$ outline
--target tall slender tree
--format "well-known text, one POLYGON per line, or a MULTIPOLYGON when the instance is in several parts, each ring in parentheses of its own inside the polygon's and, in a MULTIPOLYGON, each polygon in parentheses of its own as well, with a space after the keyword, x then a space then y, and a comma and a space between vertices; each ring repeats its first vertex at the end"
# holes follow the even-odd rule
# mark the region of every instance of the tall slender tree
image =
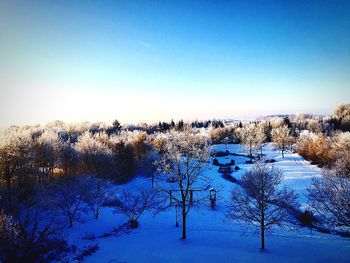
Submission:
POLYGON ((282 155, 282 158, 284 158, 284 153, 289 146, 293 143, 293 138, 289 133, 290 131, 288 127, 286 126, 281 126, 283 127, 274 128, 271 133, 272 135, 272 142, 274 143, 275 147, 275 148, 280 150, 282 155))
POLYGON ((165 144, 165 151, 162 155, 158 164, 162 171, 168 174, 172 177, 175 178, 177 187, 176 192, 171 192, 171 189, 162 189, 169 193, 171 199, 181 208, 182 222, 182 235, 181 239, 186 239, 187 235, 187 216, 191 208, 195 203, 193 196, 193 191, 195 187, 202 188, 202 183, 204 186, 204 177, 202 171, 202 169, 206 162, 209 156, 209 143, 207 137, 199 134, 194 134, 189 131, 183 132, 173 132, 169 133, 165 144))

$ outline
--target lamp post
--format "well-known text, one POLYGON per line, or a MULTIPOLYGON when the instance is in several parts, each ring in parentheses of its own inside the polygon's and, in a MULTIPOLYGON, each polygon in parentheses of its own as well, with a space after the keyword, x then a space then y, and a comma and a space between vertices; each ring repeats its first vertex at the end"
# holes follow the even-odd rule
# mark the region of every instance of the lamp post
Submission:
POLYGON ((213 188, 212 187, 209 191, 210 204, 212 209, 215 209, 216 203, 216 190, 213 188))

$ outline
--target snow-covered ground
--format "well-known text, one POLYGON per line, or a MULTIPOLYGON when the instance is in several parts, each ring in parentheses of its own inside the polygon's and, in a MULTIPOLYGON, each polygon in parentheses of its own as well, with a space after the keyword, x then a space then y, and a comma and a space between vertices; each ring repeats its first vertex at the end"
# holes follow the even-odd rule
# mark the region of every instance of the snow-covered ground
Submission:
MULTIPOLYGON (((188 239, 184 241, 179 240, 181 233, 181 227, 175 228, 175 209, 171 209, 156 216, 145 215, 141 218, 139 228, 128 233, 121 233, 120 235, 97 239, 93 241, 81 239, 84 235, 93 233, 97 236, 110 231, 126 222, 126 217, 114 213, 108 208, 102 211, 101 217, 97 220, 90 218, 83 223, 76 223, 72 229, 67 229, 66 232, 70 242, 81 247, 90 244, 98 243, 99 249, 96 253, 84 260, 86 262, 192 262, 315 262, 349 262, 350 254, 350 239, 343 238, 335 235, 325 234, 315 232, 311 234, 309 229, 292 230, 288 229, 279 229, 266 237, 266 252, 259 252, 260 240, 257 234, 236 222, 228 220, 225 216, 225 203, 230 196, 230 190, 234 185, 221 177, 211 160, 205 171, 211 186, 218 190, 218 203, 215 211, 211 210, 208 203, 192 209, 188 216, 188 239)), ((263 149, 268 158, 273 158, 277 161, 274 165, 281 169, 284 175, 284 183, 297 192, 302 205, 306 205, 305 187, 309 185, 313 176, 320 176, 320 169, 312 165, 296 154, 286 153, 285 158, 281 158, 280 153, 275 151, 268 145, 263 149)), ((246 157, 229 156, 217 158, 220 163, 227 163, 233 158, 241 169, 232 173, 237 179, 250 168, 251 164, 245 164, 246 157)), ((138 187, 151 187, 151 178, 137 177, 128 184, 121 186, 131 189, 138 187)), ((242 154, 243 150, 240 145, 215 145, 213 149, 233 152, 242 154)))

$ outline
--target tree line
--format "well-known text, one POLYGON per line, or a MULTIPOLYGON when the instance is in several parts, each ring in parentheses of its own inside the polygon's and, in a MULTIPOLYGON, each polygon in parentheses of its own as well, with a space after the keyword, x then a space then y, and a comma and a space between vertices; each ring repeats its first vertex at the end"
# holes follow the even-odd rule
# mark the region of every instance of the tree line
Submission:
POLYGON ((264 231, 275 225, 285 221, 288 216, 286 203, 293 204, 296 196, 289 189, 279 190, 278 186, 282 179, 280 173, 258 159, 263 159, 263 145, 271 141, 284 158, 286 149, 295 150, 307 159, 326 168, 322 178, 314 179, 312 184, 308 189, 311 210, 331 226, 349 226, 349 166, 350 138, 348 129, 349 111, 350 105, 341 105, 336 110, 332 118, 319 120, 305 118, 298 115, 292 120, 288 118, 277 118, 266 121, 244 123, 240 122, 230 125, 217 122, 170 123, 169 129, 162 125, 122 125, 117 119, 110 127, 100 123, 66 124, 58 121, 50 123, 45 126, 13 126, 0 131, 0 208, 1 260, 5 262, 17 258, 19 262, 28 259, 48 261, 55 258, 66 248, 66 244, 60 234, 63 226, 71 226, 84 214, 90 214, 97 219, 105 206, 112 206, 116 212, 126 214, 132 227, 137 227, 139 217, 146 211, 160 212, 164 207, 164 197, 161 193, 171 194, 167 188, 157 189, 154 184, 155 175, 159 172, 170 177, 177 185, 179 195, 172 196, 174 202, 181 208, 182 222, 182 238, 186 239, 186 220, 191 208, 202 197, 193 200, 192 192, 200 182, 206 183, 201 172, 209 157, 211 143, 240 143, 244 145, 251 163, 256 163, 251 170, 244 175, 240 186, 232 196, 235 205, 230 207, 229 217, 244 219, 249 223, 258 224, 262 235, 262 249, 264 245, 264 231), (114 183, 120 184, 128 181, 139 172, 152 177, 152 191, 141 190, 137 193, 116 190, 114 183), (120 198, 115 198, 115 191, 120 192, 120 198), (40 225, 44 217, 47 225, 40 225), (336 120, 338 126, 333 125, 336 120))

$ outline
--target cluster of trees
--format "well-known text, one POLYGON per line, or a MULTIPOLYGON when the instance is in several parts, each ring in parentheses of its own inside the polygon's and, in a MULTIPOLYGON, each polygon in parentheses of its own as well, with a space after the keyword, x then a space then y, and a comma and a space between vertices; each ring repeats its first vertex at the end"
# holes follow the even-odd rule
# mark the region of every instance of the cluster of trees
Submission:
POLYGON ((60 234, 63 226, 71 226, 84 215, 90 215, 98 219, 101 211, 107 205, 114 207, 116 212, 127 215, 131 227, 137 227, 139 217, 146 211, 158 212, 162 210, 165 203, 158 190, 134 192, 120 191, 117 195, 112 182, 124 182, 132 177, 137 169, 143 169, 143 175, 148 168, 153 176, 154 161, 158 160, 158 169, 175 174, 181 192, 184 224, 183 238, 186 238, 186 217, 193 204, 189 205, 190 194, 209 153, 209 141, 208 136, 189 130, 150 134, 143 131, 123 131, 119 123, 115 122, 112 127, 107 127, 103 133, 96 127, 76 127, 65 129, 62 123, 52 123, 45 127, 12 127, 1 131, 0 150, 0 229, 3 233, 0 248, 0 261, 8 262, 10 258, 15 261, 20 261, 26 258, 34 258, 33 261, 45 261, 48 257, 53 258, 67 249, 67 244, 60 234), (25 218, 24 211, 38 211, 36 215, 29 213, 25 218), (18 227, 25 232, 16 235, 18 227), (50 220, 45 220, 46 224, 41 223, 43 217, 50 220), (28 248, 19 243, 21 239, 28 248), (23 222, 23 218, 30 219, 23 222), (21 253, 25 249, 29 252, 21 253), (56 251, 51 247, 57 247, 56 251))
POLYGON ((91 132, 91 129, 83 131, 78 135, 74 132, 47 127, 11 127, 1 132, 0 155, 1 186, 5 187, 8 194, 16 190, 17 193, 30 191, 30 186, 35 182, 40 184, 44 181, 50 180, 54 175, 60 175, 95 174, 99 177, 106 178, 119 182, 124 182, 131 178, 137 169, 151 168, 153 160, 152 161, 153 148, 149 140, 149 136, 144 132, 138 132, 122 131, 117 134, 104 132, 91 132))
POLYGON ((225 126, 223 121, 214 119, 212 120, 198 121, 198 120, 191 122, 189 122, 185 123, 182 119, 175 123, 173 119, 169 122, 159 122, 157 131, 158 131, 162 132, 171 130, 182 131, 189 128, 207 128, 211 127, 215 129, 218 128, 222 128, 225 126))
POLYGON ((11 127, 0 131, 0 245, 0 262, 24 262, 27 258, 30 262, 47 261, 67 249, 67 245, 61 235, 62 227, 66 225, 70 226, 84 214, 90 214, 98 218, 101 210, 106 202, 116 194, 109 190, 113 188, 109 182, 124 182, 132 178, 138 169, 150 172, 153 168, 153 160, 155 151, 148 136, 145 132, 121 130, 120 123, 114 122, 112 127, 106 127, 91 125, 66 125, 60 122, 53 122, 44 127, 39 126, 31 127, 11 127))
POLYGON ((226 144, 234 143, 238 143, 239 141, 238 137, 235 131, 235 128, 231 126, 227 126, 229 127, 223 127, 217 128, 210 130, 209 135, 210 138, 213 144, 225 143, 226 144))
MULTIPOLYGON (((182 221, 182 240, 187 238, 186 226, 187 217, 193 206, 203 200, 199 193, 194 199, 194 192, 208 184, 201 171, 208 161, 211 143, 243 143, 252 162, 255 155, 259 150, 262 157, 263 144, 271 141, 276 149, 280 150, 283 158, 286 149, 295 145, 296 151, 307 159, 327 168, 322 178, 314 179, 308 190, 311 208, 330 225, 340 227, 349 225, 350 204, 349 200, 350 184, 350 136, 349 127, 350 105, 340 105, 330 119, 314 119, 309 116, 297 114, 291 121, 288 117, 244 124, 240 123, 226 127, 221 121, 213 121, 186 123, 182 121, 168 123, 164 122, 154 125, 122 126, 117 120, 110 126, 100 123, 91 124, 87 123, 68 125, 58 121, 42 126, 11 127, 0 131, 0 260, 4 262, 11 260, 21 262, 27 258, 33 261, 44 261, 55 258, 68 246, 60 234, 63 225, 71 226, 84 214, 89 214, 98 219, 101 211, 105 205, 113 206, 116 212, 127 215, 131 227, 137 227, 140 216, 146 211, 158 212, 164 209, 164 201, 160 196, 165 193, 180 209, 182 221), (128 181, 139 169, 152 175, 152 190, 135 192, 122 191, 117 195, 112 182, 122 183, 128 181), (168 176, 171 181, 176 182, 176 189, 155 186, 155 168, 168 176)), ((275 225, 279 225, 288 220, 288 209, 296 203, 295 194, 288 189, 279 187, 282 177, 278 170, 262 162, 257 162, 251 171, 243 176, 239 186, 233 193, 228 217, 237 218, 259 227, 264 248, 264 233, 275 225)))
POLYGON ((341 132, 339 131, 328 136, 322 133, 305 133, 301 134, 297 141, 296 146, 296 152, 308 160, 315 164, 319 165, 323 167, 331 167, 336 161, 338 159, 345 155, 349 155, 350 149, 350 132, 341 132))
MULTIPOLYGON (((297 216, 298 220, 303 217, 309 227, 316 227, 316 223, 331 229, 348 229, 350 225, 350 136, 349 128, 350 112, 350 104, 338 106, 332 118, 318 119, 299 114, 291 121, 287 118, 270 120, 266 126, 266 122, 251 123, 234 130, 241 142, 246 148, 249 156, 253 156, 254 152, 262 146, 264 142, 271 141, 284 157, 284 151, 295 144, 296 151, 305 158, 325 168, 322 173, 322 177, 312 179, 312 184, 307 188, 309 203, 309 209, 297 216)), ((264 235, 266 231, 270 231, 276 225, 295 223, 291 217, 299 206, 294 192, 286 188, 278 187, 282 179, 282 175, 277 169, 262 162, 256 162, 252 170, 244 174, 240 185, 233 190, 227 217, 241 220, 248 224, 256 226, 261 235, 261 249, 265 248, 265 240, 264 235)))
POLYGON ((349 156, 350 148, 350 104, 337 106, 332 118, 326 120, 328 127, 332 127, 332 129, 324 130, 318 126, 300 134, 296 144, 296 150, 301 156, 315 164, 325 167, 331 168, 340 157, 349 156))
MULTIPOLYGON (((262 156, 262 150, 263 146, 267 141, 268 136, 266 134, 266 127, 266 123, 262 123, 258 124, 250 124, 246 125, 242 128, 237 128, 236 132, 240 141, 245 147, 247 151, 250 158, 250 162, 252 162, 252 159, 255 152, 260 149, 260 153, 262 156)), ((294 142, 294 138, 291 134, 291 130, 285 125, 279 126, 270 129, 269 135, 273 144, 274 144, 275 148, 281 151, 282 156, 284 159, 284 153, 287 148, 292 146, 294 142)))

